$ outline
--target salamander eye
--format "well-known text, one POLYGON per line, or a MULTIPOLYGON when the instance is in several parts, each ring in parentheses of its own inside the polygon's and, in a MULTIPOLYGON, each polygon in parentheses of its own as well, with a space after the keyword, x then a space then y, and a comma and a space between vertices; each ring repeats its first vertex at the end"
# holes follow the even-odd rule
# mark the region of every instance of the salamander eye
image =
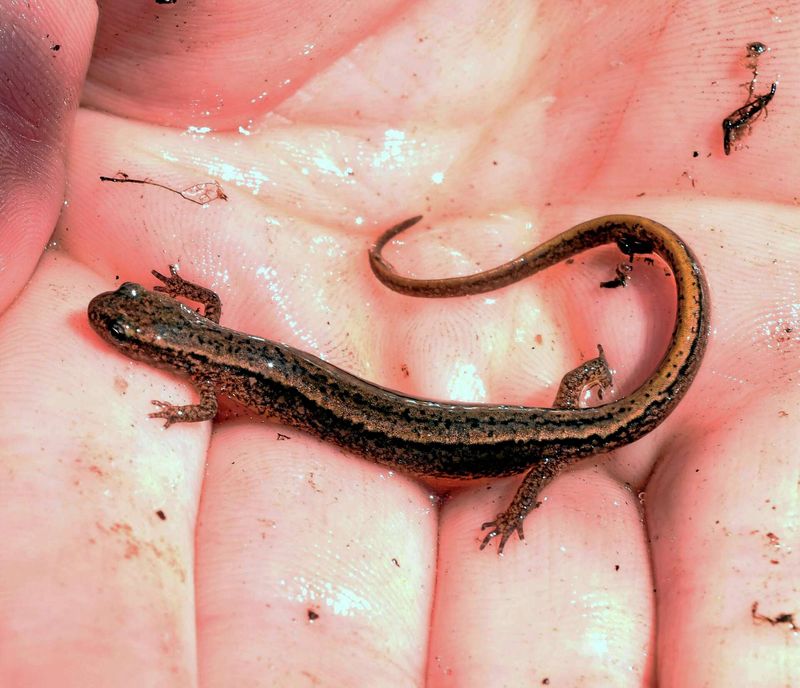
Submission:
POLYGON ((108 331, 111 336, 115 339, 119 341, 123 341, 127 340, 127 332, 125 326, 121 322, 117 321, 113 321, 108 327, 108 331))

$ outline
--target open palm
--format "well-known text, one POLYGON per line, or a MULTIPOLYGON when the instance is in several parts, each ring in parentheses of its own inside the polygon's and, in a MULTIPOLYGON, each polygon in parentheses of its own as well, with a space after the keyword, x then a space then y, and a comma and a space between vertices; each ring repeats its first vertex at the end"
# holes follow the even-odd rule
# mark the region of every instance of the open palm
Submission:
POLYGON ((798 392, 800 259, 792 73, 800 66, 800 11, 765 4, 610 5, 474 1, 221 3, 180 0, 174 4, 104 3, 79 2, 5 4, 0 119, 5 190, 0 221, 0 467, 0 684, 9 685, 643 686, 800 685, 798 576, 798 392), (612 246, 497 292, 453 300, 414 299, 389 292, 372 277, 365 257, 369 244, 389 224, 422 212, 424 224, 386 252, 399 269, 422 277, 468 274, 502 262, 577 222, 608 213, 638 213, 668 224, 694 248, 707 272, 713 305, 713 333, 704 365, 687 397, 662 427, 632 446, 576 464, 543 492, 544 502, 498 558, 493 546, 480 553, 481 524, 507 505, 518 478, 461 485, 427 484, 364 461, 269 420, 227 413, 217 422, 163 427, 147 417, 153 399, 188 404, 194 393, 183 379, 122 357, 94 336, 84 314, 91 296, 129 280, 152 286, 150 271, 178 262, 183 276, 220 293, 225 325, 305 349, 378 384, 429 398, 550 405, 559 377, 604 346, 621 395, 636 387, 661 357, 672 325, 674 292, 661 267, 638 260, 628 289, 599 289, 621 258, 612 246), (755 38, 773 48, 761 58, 757 93, 784 74, 768 112, 727 158, 722 152, 721 120, 747 98, 744 47, 755 38), (228 196, 197 204, 196 187, 228 196), (122 175, 163 185, 103 182, 122 175))

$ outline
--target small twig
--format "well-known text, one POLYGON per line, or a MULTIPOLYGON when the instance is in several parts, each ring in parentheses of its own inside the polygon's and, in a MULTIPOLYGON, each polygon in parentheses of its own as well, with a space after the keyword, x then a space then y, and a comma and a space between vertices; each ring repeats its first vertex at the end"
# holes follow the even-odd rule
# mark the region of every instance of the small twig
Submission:
POLYGON ((126 183, 143 184, 158 187, 177 194, 185 199, 200 205, 204 205, 218 199, 227 201, 228 198, 221 186, 216 180, 209 182, 204 182, 196 184, 182 190, 176 189, 148 178, 138 179, 129 177, 125 172, 119 172, 114 176, 100 176, 100 181, 119 183, 126 183))

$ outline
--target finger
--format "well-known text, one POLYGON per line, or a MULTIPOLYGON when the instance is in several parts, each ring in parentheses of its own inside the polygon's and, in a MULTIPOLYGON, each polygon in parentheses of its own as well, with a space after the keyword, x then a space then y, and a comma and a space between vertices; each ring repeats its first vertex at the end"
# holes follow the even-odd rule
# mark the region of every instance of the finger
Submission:
POLYGON ((97 279, 62 253, 49 252, 41 261, 33 280, 0 322, 0 419, 5 428, 0 446, 0 539, 0 578, 4 651, 0 655, 0 678, 2 685, 171 685, 192 683, 195 673, 193 561, 194 523, 207 431, 202 425, 162 431, 161 424, 146 418, 152 396, 166 396, 165 386, 175 390, 172 399, 180 402, 180 384, 147 367, 136 368, 98 339, 86 323, 86 302, 102 287, 97 279))
POLYGON ((197 611, 200 678, 210 685, 291 684, 322 680, 335 685, 363 685, 366 676, 370 685, 422 685, 433 587, 437 514, 426 491, 409 478, 343 453, 294 429, 267 423, 231 422, 215 432, 209 456, 197 532, 197 611))
POLYGON ((96 13, 96 3, 81 0, 71 3, 4 3, 0 7, 0 98, 0 261, 0 313, 14 299, 31 274, 52 231, 62 206, 65 178, 64 155, 91 50, 96 13))
POLYGON ((757 676, 756 682, 765 685, 794 685, 800 683, 800 658, 792 625, 797 613, 798 492, 797 449, 800 438, 797 410, 800 403, 796 382, 798 364, 797 305, 800 253, 795 209, 743 204, 732 207, 728 203, 714 213, 713 226, 722 227, 731 239, 721 251, 708 250, 705 262, 714 298, 715 331, 703 370, 685 401, 699 413, 686 417, 671 439, 671 459, 661 462, 647 491, 648 519, 652 532, 655 580, 659 596, 659 629, 657 649, 660 685, 702 684, 716 687, 742 683, 744 677, 757 676))
POLYGON ((365 1, 334 4, 321 0, 271 3, 267 12, 260 0, 245 0, 233 6, 205 0, 193 3, 153 4, 104 3, 98 27, 96 53, 87 80, 85 98, 93 108, 126 117, 182 127, 188 123, 219 129, 244 128, 293 94, 296 90, 371 33, 396 12, 401 0, 377 3, 365 1))
POLYGON ((654 567, 658 596, 659 631, 656 652, 659 659, 659 685, 675 686, 699 680, 710 686, 728 686, 756 673, 762 685, 796 685, 800 679, 800 653, 793 643, 798 625, 795 563, 798 540, 795 529, 797 508, 796 453, 800 434, 790 420, 780 421, 787 408, 797 408, 797 394, 774 394, 767 398, 738 406, 737 422, 722 424, 693 447, 676 438, 677 455, 658 472, 648 491, 648 514, 654 546, 654 567), (761 430, 767 426, 773 429, 765 435, 761 430))
POLYGON ((564 474, 543 492, 544 503, 525 520, 525 541, 512 537, 500 558, 493 544, 478 552, 479 523, 510 500, 517 480, 495 481, 488 487, 470 489, 446 503, 442 516, 439 565, 427 680, 432 686, 456 678, 457 686, 509 685, 573 685, 581 679, 592 685, 645 685, 653 667, 647 657, 653 630, 653 601, 646 533, 643 527, 637 494, 607 474, 612 456, 585 462, 564 474), (488 505, 486 495, 496 495, 488 505))

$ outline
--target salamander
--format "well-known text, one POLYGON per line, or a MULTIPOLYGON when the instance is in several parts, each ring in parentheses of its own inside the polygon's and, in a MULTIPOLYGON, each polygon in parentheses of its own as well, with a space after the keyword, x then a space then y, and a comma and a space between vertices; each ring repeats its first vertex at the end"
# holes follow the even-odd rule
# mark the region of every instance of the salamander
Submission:
POLYGON ((412 396, 372 383, 300 349, 220 326, 221 302, 216 292, 183 279, 172 265, 169 277, 153 270, 152 274, 163 283, 149 290, 131 281, 91 299, 87 318, 98 335, 128 357, 188 375, 200 395, 199 403, 182 406, 154 400, 159 410, 149 414, 170 424, 211 420, 217 413, 217 393, 231 398, 258 414, 271 417, 369 460, 415 475, 463 480, 526 474, 509 506, 481 528, 486 531, 480 549, 499 536, 499 553, 515 531, 522 540, 525 515, 538 506, 538 494, 568 463, 632 443, 657 427, 676 407, 697 374, 707 345, 710 317, 706 280, 696 256, 674 232, 651 219, 629 215, 610 215, 583 222, 500 266, 470 276, 429 280, 400 276, 381 254, 387 242, 419 221, 419 215, 399 223, 382 233, 369 252, 369 263, 376 277, 387 287, 408 295, 435 298, 461 296, 497 290, 589 249, 613 242, 629 260, 640 254, 659 256, 669 266, 676 284, 677 311, 670 343, 654 372, 630 395, 597 406, 580 407, 581 394, 589 385, 607 390, 613 382, 604 352, 563 376, 553 407, 451 402, 412 396), (203 315, 177 300, 178 296, 204 305, 203 315))

